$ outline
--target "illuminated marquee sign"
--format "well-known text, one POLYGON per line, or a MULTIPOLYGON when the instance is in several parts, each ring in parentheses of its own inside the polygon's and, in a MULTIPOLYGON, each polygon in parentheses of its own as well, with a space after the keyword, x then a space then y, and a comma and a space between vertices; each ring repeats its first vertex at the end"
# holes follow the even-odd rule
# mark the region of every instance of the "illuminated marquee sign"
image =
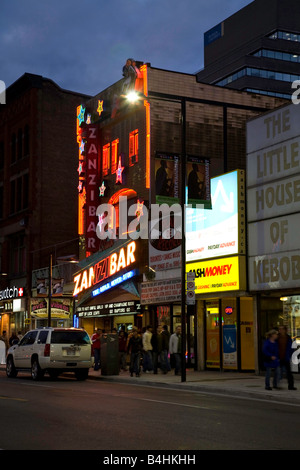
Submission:
POLYGON ((228 258, 222 258, 215 260, 211 260, 195 263, 191 263, 187 264, 187 272, 193 271, 195 274, 195 293, 200 294, 210 292, 218 292, 240 290, 245 290, 246 286, 245 277, 245 257, 230 257, 228 258))
POLYGON ((12 299, 22 297, 23 297, 24 293, 24 290, 25 289, 14 286, 12 287, 8 287, 5 289, 0 291, 0 302, 1 300, 12 299))
POLYGON ((99 185, 98 182, 98 163, 97 126, 88 126, 87 130, 86 155, 86 232, 86 248, 88 252, 93 252, 98 251, 98 239, 96 233, 97 220, 96 211, 98 204, 99 185))
MULTIPOLYGON (((118 273, 122 270, 130 266, 137 261, 135 256, 136 248, 136 243, 133 241, 118 251, 101 260, 93 266, 81 272, 74 277, 75 289, 74 287, 73 297, 84 291, 118 273)), ((107 284, 107 289, 103 285, 103 290, 94 295, 97 295, 108 289, 117 285, 117 280, 115 279, 107 284)), ((130 274, 125 272, 124 277, 120 282, 126 281, 125 277, 130 274)))

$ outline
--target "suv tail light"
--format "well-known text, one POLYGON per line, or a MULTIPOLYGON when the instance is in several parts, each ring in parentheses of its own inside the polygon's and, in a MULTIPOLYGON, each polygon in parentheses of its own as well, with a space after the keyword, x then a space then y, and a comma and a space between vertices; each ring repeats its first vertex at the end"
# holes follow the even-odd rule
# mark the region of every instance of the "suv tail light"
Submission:
POLYGON ((50 356, 50 344, 45 344, 44 352, 44 356, 46 357, 50 356))

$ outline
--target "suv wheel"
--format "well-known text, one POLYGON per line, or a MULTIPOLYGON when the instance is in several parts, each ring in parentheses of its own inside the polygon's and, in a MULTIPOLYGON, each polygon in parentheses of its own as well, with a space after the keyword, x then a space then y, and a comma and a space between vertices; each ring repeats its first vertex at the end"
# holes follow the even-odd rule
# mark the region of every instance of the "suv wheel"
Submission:
POLYGON ((79 369, 75 370, 75 376, 77 380, 86 380, 88 377, 89 369, 87 368, 83 369, 79 369))
POLYGON ((7 377, 11 378, 15 378, 17 376, 18 372, 15 367, 14 364, 13 358, 12 357, 8 357, 7 359, 6 368, 6 373, 7 377))
POLYGON ((38 360, 37 358, 34 358, 32 362, 31 371, 31 376, 33 380, 38 380, 42 378, 44 374, 43 370, 41 369, 39 365, 38 360))

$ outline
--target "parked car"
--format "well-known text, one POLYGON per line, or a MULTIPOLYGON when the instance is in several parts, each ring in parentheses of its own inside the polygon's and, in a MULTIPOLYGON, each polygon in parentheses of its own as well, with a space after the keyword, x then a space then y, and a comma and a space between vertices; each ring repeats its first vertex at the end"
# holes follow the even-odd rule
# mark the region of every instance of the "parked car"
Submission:
POLYGON ((78 380, 85 380, 88 376, 89 368, 93 366, 92 345, 89 336, 85 330, 77 328, 49 328, 35 329, 26 333, 19 343, 9 348, 6 360, 6 371, 7 377, 16 377, 19 370, 30 370, 32 379, 37 380, 41 379, 46 371, 52 378, 56 377, 65 371, 73 371, 78 380))

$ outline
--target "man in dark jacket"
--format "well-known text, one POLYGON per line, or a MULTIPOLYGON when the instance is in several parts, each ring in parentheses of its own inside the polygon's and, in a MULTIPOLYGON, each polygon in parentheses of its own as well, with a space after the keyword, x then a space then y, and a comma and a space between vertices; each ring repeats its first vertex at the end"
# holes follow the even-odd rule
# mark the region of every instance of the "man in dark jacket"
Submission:
POLYGON ((127 350, 127 353, 130 353, 130 373, 131 377, 133 376, 133 372, 135 372, 137 377, 139 376, 140 370, 140 356, 143 348, 142 339, 140 335, 138 333, 137 329, 133 328, 132 336, 130 337, 127 350))
POLYGON ((287 333, 287 329, 285 325, 281 325, 279 328, 278 343, 279 351, 279 355, 281 374, 281 379, 285 369, 288 382, 288 390, 297 390, 294 386, 294 379, 293 375, 291 371, 290 362, 292 354, 292 341, 291 337, 287 333))

